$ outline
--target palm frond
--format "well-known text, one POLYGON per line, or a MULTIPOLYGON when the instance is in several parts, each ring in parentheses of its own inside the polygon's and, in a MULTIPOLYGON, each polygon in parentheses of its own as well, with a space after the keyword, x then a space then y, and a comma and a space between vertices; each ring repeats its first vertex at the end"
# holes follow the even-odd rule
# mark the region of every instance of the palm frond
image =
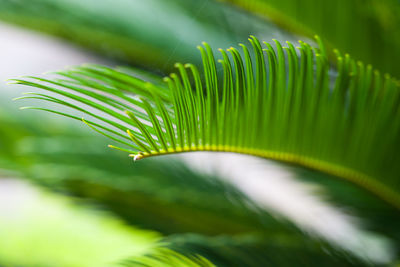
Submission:
POLYGON ((179 74, 174 73, 165 78, 166 85, 152 84, 111 69, 99 66, 84 66, 57 73, 67 79, 48 79, 31 77, 13 80, 17 83, 40 88, 62 96, 56 97, 34 93, 31 97, 63 105, 94 117, 97 121, 83 120, 98 131, 127 146, 119 149, 131 153, 135 160, 152 156, 191 151, 221 151, 243 153, 300 165, 347 179, 369 190, 395 206, 400 207, 400 196, 398 192, 399 166, 400 155, 398 151, 400 144, 400 99, 399 82, 387 75, 381 75, 378 71, 336 51, 337 67, 336 79, 330 77, 331 68, 321 41, 317 38, 320 45, 319 49, 300 41, 297 48, 289 42, 285 48, 276 40, 274 49, 268 42, 264 49, 253 35, 249 40, 253 49, 253 54, 245 45, 241 44, 244 56, 232 46, 227 51, 220 49, 222 56, 218 61, 222 66, 223 75, 219 75, 213 53, 208 43, 199 48, 203 59, 204 73, 203 79, 193 64, 176 64, 179 74), (74 101, 62 100, 63 96, 74 101))

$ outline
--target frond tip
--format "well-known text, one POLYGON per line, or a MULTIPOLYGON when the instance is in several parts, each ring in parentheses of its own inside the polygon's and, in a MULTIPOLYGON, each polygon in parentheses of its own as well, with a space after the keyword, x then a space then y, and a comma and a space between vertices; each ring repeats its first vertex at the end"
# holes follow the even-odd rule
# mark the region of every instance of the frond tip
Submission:
MULTIPOLYGON (((40 88, 73 100, 66 101, 56 97, 37 94, 32 97, 63 105, 93 117, 96 121, 85 120, 89 126, 96 128, 101 133, 130 148, 129 149, 113 147, 128 152, 136 160, 151 156, 192 151, 223 151, 249 154, 296 164, 311 168, 344 178, 359 184, 400 208, 400 196, 394 188, 399 185, 400 161, 400 95, 399 82, 381 73, 336 51, 336 70, 332 70, 321 41, 317 38, 320 48, 314 48, 300 40, 298 48, 288 41, 285 48, 275 39, 273 45, 265 42, 264 49, 257 38, 250 36, 251 51, 247 46, 240 44, 241 51, 231 46, 227 51, 220 49, 221 58, 216 60, 210 46, 206 43, 199 48, 203 63, 203 74, 192 64, 176 64, 177 72, 164 79, 165 85, 149 83, 119 71, 99 66, 83 66, 57 73, 65 78, 48 80, 42 78, 18 79, 18 83, 40 88)), ((62 115, 73 116, 58 112, 62 115)))

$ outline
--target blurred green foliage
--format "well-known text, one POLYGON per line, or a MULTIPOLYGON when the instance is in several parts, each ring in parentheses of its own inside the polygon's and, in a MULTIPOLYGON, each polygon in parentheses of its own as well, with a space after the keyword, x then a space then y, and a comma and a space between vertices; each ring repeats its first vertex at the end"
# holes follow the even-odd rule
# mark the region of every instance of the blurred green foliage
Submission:
POLYGON ((199 1, 193 0, 173 0, 169 1, 153 0, 142 1, 138 0, 56 0, 33 0, 29 1, 17 0, 0 0, 0 20, 4 21, 58 36, 94 51, 100 52, 102 56, 107 56, 123 62, 141 66, 159 73, 169 72, 176 61, 201 63, 196 56, 196 46, 204 40, 218 47, 225 47, 247 38, 249 32, 277 32, 276 27, 240 11, 212 0, 199 1))
MULTIPOLYGON (((6 220, 0 220, 0 266, 100 266, 104 261, 112 258, 118 266, 188 266, 192 265, 243 266, 360 266, 368 264, 323 241, 306 236, 290 222, 276 219, 258 207, 229 184, 212 177, 194 172, 174 157, 151 159, 133 164, 123 153, 113 152, 105 147, 105 139, 88 131, 79 124, 35 114, 22 114, 11 111, 9 105, 3 105, 0 109, 0 174, 28 179, 54 193, 62 194, 70 199, 66 203, 48 192, 44 193, 44 202, 53 203, 47 211, 45 203, 37 212, 34 208, 24 224, 5 225, 6 220), (79 232, 84 233, 79 242, 71 244, 72 236, 79 232), (108 214, 98 214, 98 210, 107 210, 108 214), (62 227, 70 225, 70 231, 63 231, 62 227), (139 249, 128 256, 131 248, 139 249), (165 237, 158 243, 159 236, 165 237), (35 240, 41 240, 40 246, 35 240)), ((244 41, 249 34, 286 40, 294 39, 285 30, 310 37, 318 32, 330 45, 395 76, 400 76, 396 65, 400 58, 399 2, 394 0, 282 1, 269 0, 228 1, 251 12, 215 1, 177 0, 172 1, 94 0, 83 1, 73 0, 0 0, 0 20, 57 36, 109 58, 157 73, 168 73, 176 61, 200 64, 195 46, 206 40, 214 47, 225 47, 244 41), (276 23, 277 27, 253 14, 261 14, 276 23)), ((296 169, 299 178, 323 186, 325 196, 340 207, 344 207, 361 219, 370 230, 395 242, 397 259, 400 245, 399 212, 360 188, 319 173, 296 169)), ((140 72, 138 68, 130 71, 136 74, 140 72)))
POLYGON ((400 70, 397 63, 400 59, 400 6, 398 0, 337 0, 331 1, 309 0, 220 0, 224 2, 230 2, 274 22, 283 28, 301 35, 312 37, 317 34, 329 43, 331 47, 336 48, 343 52, 348 53, 357 60, 361 60, 366 64, 371 64, 382 72, 400 78, 400 70))

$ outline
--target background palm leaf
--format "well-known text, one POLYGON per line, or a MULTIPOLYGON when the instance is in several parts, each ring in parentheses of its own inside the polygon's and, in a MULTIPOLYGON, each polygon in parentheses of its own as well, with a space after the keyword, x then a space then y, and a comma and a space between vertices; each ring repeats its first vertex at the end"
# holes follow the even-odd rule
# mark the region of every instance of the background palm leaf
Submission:
POLYGON ((247 37, 249 32, 283 32, 269 23, 221 3, 211 0, 200 1, 192 0, 187 1, 177 0, 168 1, 154 0, 147 1, 105 0, 98 1, 92 0, 80 1, 60 0, 54 1, 50 0, 18 1, 0 0, 0 20, 57 36, 85 48, 99 53, 103 56, 125 63, 140 66, 158 73, 169 72, 173 70, 173 64, 177 61, 190 61, 194 63, 201 63, 195 55, 196 51, 195 46, 202 41, 206 40, 213 45, 223 47, 247 37), (183 25, 190 25, 190 32, 183 25))
POLYGON ((326 2, 315 0, 249 0, 221 0, 231 3, 263 17, 267 20, 271 20, 282 27, 292 32, 311 38, 314 34, 318 34, 332 46, 352 55, 356 59, 372 65, 384 73, 389 73, 399 78, 400 73, 396 63, 400 58, 398 50, 400 43, 400 8, 398 0, 338 0, 326 2))

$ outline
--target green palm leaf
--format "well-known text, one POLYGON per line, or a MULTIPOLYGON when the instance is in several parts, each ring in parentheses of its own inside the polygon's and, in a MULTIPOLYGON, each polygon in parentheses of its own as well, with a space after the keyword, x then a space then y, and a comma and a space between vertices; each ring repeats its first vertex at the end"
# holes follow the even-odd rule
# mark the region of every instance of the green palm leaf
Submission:
MULTIPOLYGON (((333 72, 327 59, 326 52, 320 41, 319 50, 301 41, 296 49, 290 42, 285 48, 275 40, 275 50, 269 42, 264 49, 254 36, 250 40, 253 52, 241 44, 243 56, 233 46, 226 51, 220 50, 223 58, 217 61, 222 65, 222 75, 219 74, 211 48, 205 43, 200 49, 204 66, 204 78, 200 75, 198 69, 192 64, 175 64, 180 74, 172 74, 165 79, 166 85, 153 84, 128 75, 122 72, 99 66, 84 66, 58 73, 67 79, 51 79, 35 78, 14 80, 18 83, 40 88, 62 96, 62 98, 39 94, 28 96, 60 104, 92 116, 95 120, 84 120, 89 126, 128 147, 119 149, 132 153, 135 160, 151 156, 192 151, 221 151, 243 153, 300 165, 347 179, 369 190, 395 206, 400 207, 400 197, 396 190, 400 171, 399 161, 400 101, 399 82, 381 73, 336 51, 337 78, 331 78, 329 74, 333 72), (64 101, 63 96, 74 101, 64 101)), ((80 118, 61 112, 56 112, 76 119, 80 118)))

